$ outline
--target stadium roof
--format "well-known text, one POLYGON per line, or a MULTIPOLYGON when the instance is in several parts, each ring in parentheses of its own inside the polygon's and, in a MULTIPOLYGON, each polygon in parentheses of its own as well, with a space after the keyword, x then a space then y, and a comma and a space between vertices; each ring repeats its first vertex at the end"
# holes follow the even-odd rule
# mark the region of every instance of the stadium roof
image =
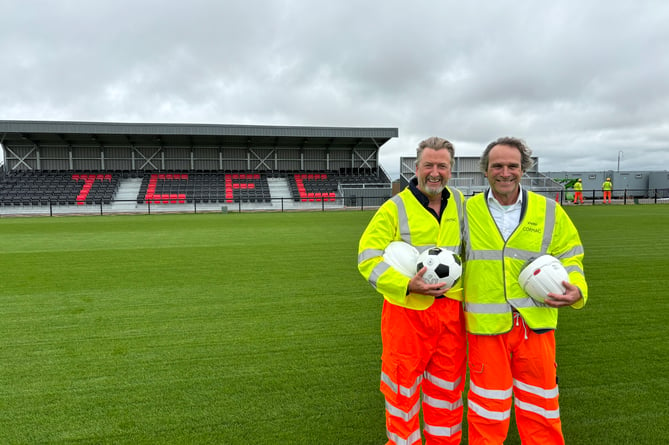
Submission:
POLYGON ((56 121, 30 121, 0 120, 0 143, 7 147, 32 145, 37 146, 130 146, 155 146, 159 147, 182 146, 217 146, 224 147, 257 146, 286 147, 347 149, 370 148, 377 149, 392 138, 398 136, 398 128, 281 126, 147 123, 119 123, 56 121))

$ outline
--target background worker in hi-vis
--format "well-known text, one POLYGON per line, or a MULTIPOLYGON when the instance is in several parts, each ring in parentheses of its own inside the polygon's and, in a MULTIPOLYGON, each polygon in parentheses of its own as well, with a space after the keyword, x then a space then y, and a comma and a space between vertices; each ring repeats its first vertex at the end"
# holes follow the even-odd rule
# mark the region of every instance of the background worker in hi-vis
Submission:
POLYGON ((606 181, 604 181, 602 185, 603 197, 603 203, 611 203, 611 194, 613 186, 610 178, 608 177, 607 176, 606 181))
POLYGON ((582 204, 584 203, 583 194, 583 186, 581 178, 578 178, 577 182, 573 185, 575 191, 574 196, 574 204, 582 204))

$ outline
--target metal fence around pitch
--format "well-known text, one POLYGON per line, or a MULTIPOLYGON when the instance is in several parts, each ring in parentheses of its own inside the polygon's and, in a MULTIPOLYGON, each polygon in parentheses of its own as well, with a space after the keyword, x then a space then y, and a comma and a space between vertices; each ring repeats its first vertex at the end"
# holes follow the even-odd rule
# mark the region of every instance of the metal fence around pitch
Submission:
POLYGON ((249 202, 241 200, 236 200, 216 202, 200 202, 196 201, 186 202, 153 203, 147 201, 139 204, 136 200, 115 200, 108 202, 74 203, 64 204, 49 201, 38 204, 0 205, 0 217, 25 216, 54 216, 87 215, 156 214, 181 213, 226 213, 271 212, 324 211, 352 210, 377 208, 390 197, 355 197, 314 199, 275 198, 261 202, 249 202))
MULTIPOLYGON (((139 203, 135 200, 116 200, 105 203, 70 204, 64 205, 54 202, 44 202, 40 204, 0 205, 0 217, 23 216, 109 215, 126 214, 205 213, 282 212, 315 211, 367 210, 379 208, 391 195, 385 196, 352 196, 324 199, 275 198, 261 202, 248 202, 241 200, 235 200, 228 202, 180 202, 155 204, 150 202, 139 203)), ((669 189, 655 189, 651 190, 613 190, 611 205, 669 204, 669 189)), ((553 191, 536 189, 532 191, 557 201, 562 205, 581 205, 574 203, 574 193, 570 190, 553 191)), ((584 190, 583 195, 584 200, 583 205, 603 205, 602 192, 598 190, 584 190)), ((473 196, 476 192, 465 197, 473 196)))
MULTIPOLYGON (((611 204, 625 205, 634 204, 664 204, 669 203, 669 189, 613 189, 611 195, 611 204)), ((583 204, 594 205, 604 204, 603 193, 601 190, 583 190, 583 204)), ((563 190, 555 194, 554 199, 564 205, 580 205, 580 199, 575 201, 575 192, 572 190, 563 190)), ((551 196, 545 192, 539 192, 550 198, 551 196)))

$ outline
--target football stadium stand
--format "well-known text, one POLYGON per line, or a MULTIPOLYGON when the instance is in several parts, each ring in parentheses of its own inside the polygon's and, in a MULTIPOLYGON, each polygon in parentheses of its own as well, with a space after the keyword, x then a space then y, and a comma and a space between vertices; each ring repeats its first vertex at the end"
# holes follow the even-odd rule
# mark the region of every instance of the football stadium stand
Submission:
MULTIPOLYGON (((385 143, 399 134, 396 128, 293 127, 195 124, 154 124, 0 120, 0 142, 3 163, 0 169, 0 214, 40 214, 160 212, 275 210, 376 207, 408 184, 415 171, 415 157, 400 157, 400 179, 394 184, 379 163, 379 151, 385 143)), ((570 198, 564 183, 573 177, 583 178, 585 200, 593 204, 600 198, 602 177, 613 177, 614 199, 621 203, 667 202, 669 197, 668 172, 566 172, 540 173, 536 157, 535 165, 522 179, 523 186, 566 203, 570 198)), ((477 157, 456 157, 450 185, 460 188, 467 197, 482 192, 488 185, 479 169, 477 157)))
POLYGON ((38 213, 58 207, 57 213, 100 211, 144 212, 151 208, 158 211, 163 208, 178 211, 198 206, 198 210, 222 210, 222 204, 233 208, 271 209, 291 207, 358 205, 366 199, 373 206, 375 200, 390 198, 392 191, 391 180, 378 163, 380 148, 399 133, 395 128, 294 127, 190 124, 151 124, 41 121, 0 121, 0 141, 4 161, 0 174, 0 213, 38 213))
POLYGON ((241 172, 162 172, 158 173, 144 172, 103 172, 21 171, 0 176, 0 206, 38 206, 111 205, 113 201, 123 201, 117 197, 123 178, 136 178, 140 180, 138 189, 131 199, 138 204, 193 204, 272 203, 273 199, 269 184, 269 178, 286 180, 291 195, 278 198, 289 198, 295 202, 336 202, 341 196, 341 185, 388 183, 388 179, 374 174, 347 175, 332 171, 315 173, 297 172, 287 172, 269 175, 265 173, 241 172))

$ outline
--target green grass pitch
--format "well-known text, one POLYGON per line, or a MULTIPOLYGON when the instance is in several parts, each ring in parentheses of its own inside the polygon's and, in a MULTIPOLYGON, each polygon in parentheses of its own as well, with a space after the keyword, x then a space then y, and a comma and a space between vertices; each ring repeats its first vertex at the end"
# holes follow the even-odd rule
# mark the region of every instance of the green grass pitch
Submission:
MULTIPOLYGON (((112 216, 0 219, 0 261, 2 276, 0 315, 0 444, 379 444, 385 441, 383 400, 379 391, 381 299, 356 271, 358 238, 373 213, 369 211, 345 212, 112 216)), ((580 231, 586 250, 586 272, 590 286, 590 301, 584 310, 561 309, 557 336, 562 416, 567 444, 663 444, 669 432, 669 357, 667 288, 669 284, 669 205, 569 207, 568 211, 580 231)), ((520 443, 513 428, 507 443, 520 443)))

